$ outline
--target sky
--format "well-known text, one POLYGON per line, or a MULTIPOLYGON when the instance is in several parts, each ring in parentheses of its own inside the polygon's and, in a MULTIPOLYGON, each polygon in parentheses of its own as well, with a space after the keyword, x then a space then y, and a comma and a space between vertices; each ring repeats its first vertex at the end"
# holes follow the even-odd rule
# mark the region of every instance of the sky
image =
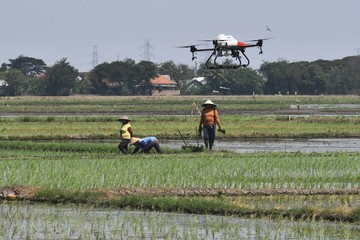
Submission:
MULTIPOLYGON (((0 20, 1 25, 0 40, 0 63, 9 63, 9 59, 14 59, 21 55, 41 59, 49 66, 64 58, 79 71, 90 71, 96 63, 110 62, 130 58, 136 61, 149 60, 158 64, 171 60, 177 64, 186 64, 192 67, 196 64, 191 59, 191 52, 187 49, 177 48, 178 46, 204 43, 199 39, 213 39, 219 34, 228 34, 240 41, 263 38, 272 38, 264 42, 263 54, 259 56, 257 48, 250 48, 245 51, 251 62, 249 66, 257 70, 263 62, 274 62, 283 59, 290 62, 339 59, 360 54, 360 26, 359 22, 360 0, 346 0, 342 1, 328 0, 258 0, 254 1, 232 0, 106 0, 0 0, 1 9, 0 20), (272 30, 267 30, 266 25, 272 30)), ((197 63, 201 63, 206 60, 210 53, 198 53, 197 63)))

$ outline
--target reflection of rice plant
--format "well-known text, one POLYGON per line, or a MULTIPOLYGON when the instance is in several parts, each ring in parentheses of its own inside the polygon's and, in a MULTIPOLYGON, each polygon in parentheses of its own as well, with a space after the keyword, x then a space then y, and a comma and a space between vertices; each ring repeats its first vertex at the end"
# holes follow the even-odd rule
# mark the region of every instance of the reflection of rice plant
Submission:
POLYGON ((339 223, 330 224, 326 222, 300 221, 257 219, 249 219, 204 215, 191 215, 150 212, 143 212, 125 211, 113 209, 100 209, 69 205, 54 205, 0 204, 0 212, 2 219, 0 223, 0 230, 3 239, 130 239, 240 239, 341 239, 356 239, 360 237, 357 224, 339 223))

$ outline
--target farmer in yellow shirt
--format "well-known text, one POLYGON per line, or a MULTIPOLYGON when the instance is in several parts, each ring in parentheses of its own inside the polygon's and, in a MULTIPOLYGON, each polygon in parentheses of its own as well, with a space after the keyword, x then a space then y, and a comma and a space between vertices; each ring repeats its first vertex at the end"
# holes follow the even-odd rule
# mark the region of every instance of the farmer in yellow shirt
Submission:
POLYGON ((121 122, 120 137, 120 142, 118 146, 118 148, 122 153, 126 154, 130 153, 128 151, 128 144, 129 144, 132 137, 133 137, 133 133, 130 122, 132 120, 127 116, 125 115, 118 119, 119 122, 121 122))

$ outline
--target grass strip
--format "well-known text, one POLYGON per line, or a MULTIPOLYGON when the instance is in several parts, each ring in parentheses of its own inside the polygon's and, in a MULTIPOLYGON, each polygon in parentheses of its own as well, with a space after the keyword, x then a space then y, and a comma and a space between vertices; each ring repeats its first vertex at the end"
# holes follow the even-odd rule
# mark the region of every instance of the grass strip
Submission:
MULTIPOLYGON (((226 135, 218 134, 217 137, 226 138, 323 138, 360 137, 360 117, 356 116, 311 116, 307 117, 299 116, 288 117, 280 116, 251 116, 229 115, 221 115, 222 127, 227 130, 226 135)), ((1 134, 0 139, 7 140, 77 140, 83 139, 102 140, 111 140, 119 138, 119 130, 120 126, 115 117, 101 117, 97 116, 81 117, 72 116, 74 117, 18 117, 12 118, 0 117, 0 128, 1 134)), ((197 114, 193 116, 149 116, 145 118, 137 116, 132 117, 132 127, 135 135, 139 137, 148 136, 156 136, 161 139, 180 139, 178 132, 180 130, 183 136, 188 139, 195 139, 196 135, 195 130, 198 125, 198 121, 197 114)))
POLYGON ((64 97, 46 97, 28 96, 6 97, 1 98, 4 106, 9 106, 3 111, 12 112, 24 112, 37 113, 41 112, 50 113, 61 113, 68 112, 72 113, 103 112, 108 113, 125 111, 132 113, 146 112, 146 109, 152 109, 153 112, 164 112, 165 108, 167 113, 176 112, 190 113, 192 104, 195 103, 200 105, 207 99, 211 99, 222 109, 229 112, 238 112, 250 110, 254 110, 258 111, 265 110, 272 110, 289 109, 289 105, 295 105, 320 104, 324 105, 345 104, 360 104, 360 98, 357 96, 348 95, 342 96, 213 96, 161 96, 157 97, 151 96, 107 96, 85 95, 75 95, 64 97))
MULTIPOLYGON (((344 207, 339 208, 307 206, 295 207, 284 209, 275 208, 269 209, 264 208, 260 201, 253 205, 238 204, 239 200, 233 197, 164 197, 135 196, 109 197, 100 192, 88 191, 75 191, 40 189, 33 198, 25 200, 51 203, 56 204, 61 204, 72 203, 84 205, 90 205, 95 207, 124 208, 139 210, 145 210, 184 213, 197 214, 206 214, 230 216, 253 217, 266 217, 282 219, 301 220, 323 220, 347 222, 360 222, 360 207, 344 207)), ((271 197, 267 197, 268 204, 271 203, 271 197)))

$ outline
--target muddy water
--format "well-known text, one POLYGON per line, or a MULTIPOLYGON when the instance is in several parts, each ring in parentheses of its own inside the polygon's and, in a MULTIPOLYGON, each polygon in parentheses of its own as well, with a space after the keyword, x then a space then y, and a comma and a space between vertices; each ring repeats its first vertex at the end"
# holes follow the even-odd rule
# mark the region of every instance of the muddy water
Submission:
MULTIPOLYGON (((281 139, 252 140, 245 140, 225 141, 221 139, 215 139, 215 145, 212 150, 229 150, 234 151, 240 153, 263 152, 304 152, 308 153, 313 152, 344 152, 342 151, 353 152, 360 151, 360 139, 350 138, 352 139, 281 139)), ((185 145, 182 140, 162 140, 161 143, 163 147, 174 149, 178 149, 185 145)), ((197 140, 185 140, 187 145, 192 145, 197 146, 197 140)), ((199 144, 203 146, 203 142, 200 139, 199 144)))

